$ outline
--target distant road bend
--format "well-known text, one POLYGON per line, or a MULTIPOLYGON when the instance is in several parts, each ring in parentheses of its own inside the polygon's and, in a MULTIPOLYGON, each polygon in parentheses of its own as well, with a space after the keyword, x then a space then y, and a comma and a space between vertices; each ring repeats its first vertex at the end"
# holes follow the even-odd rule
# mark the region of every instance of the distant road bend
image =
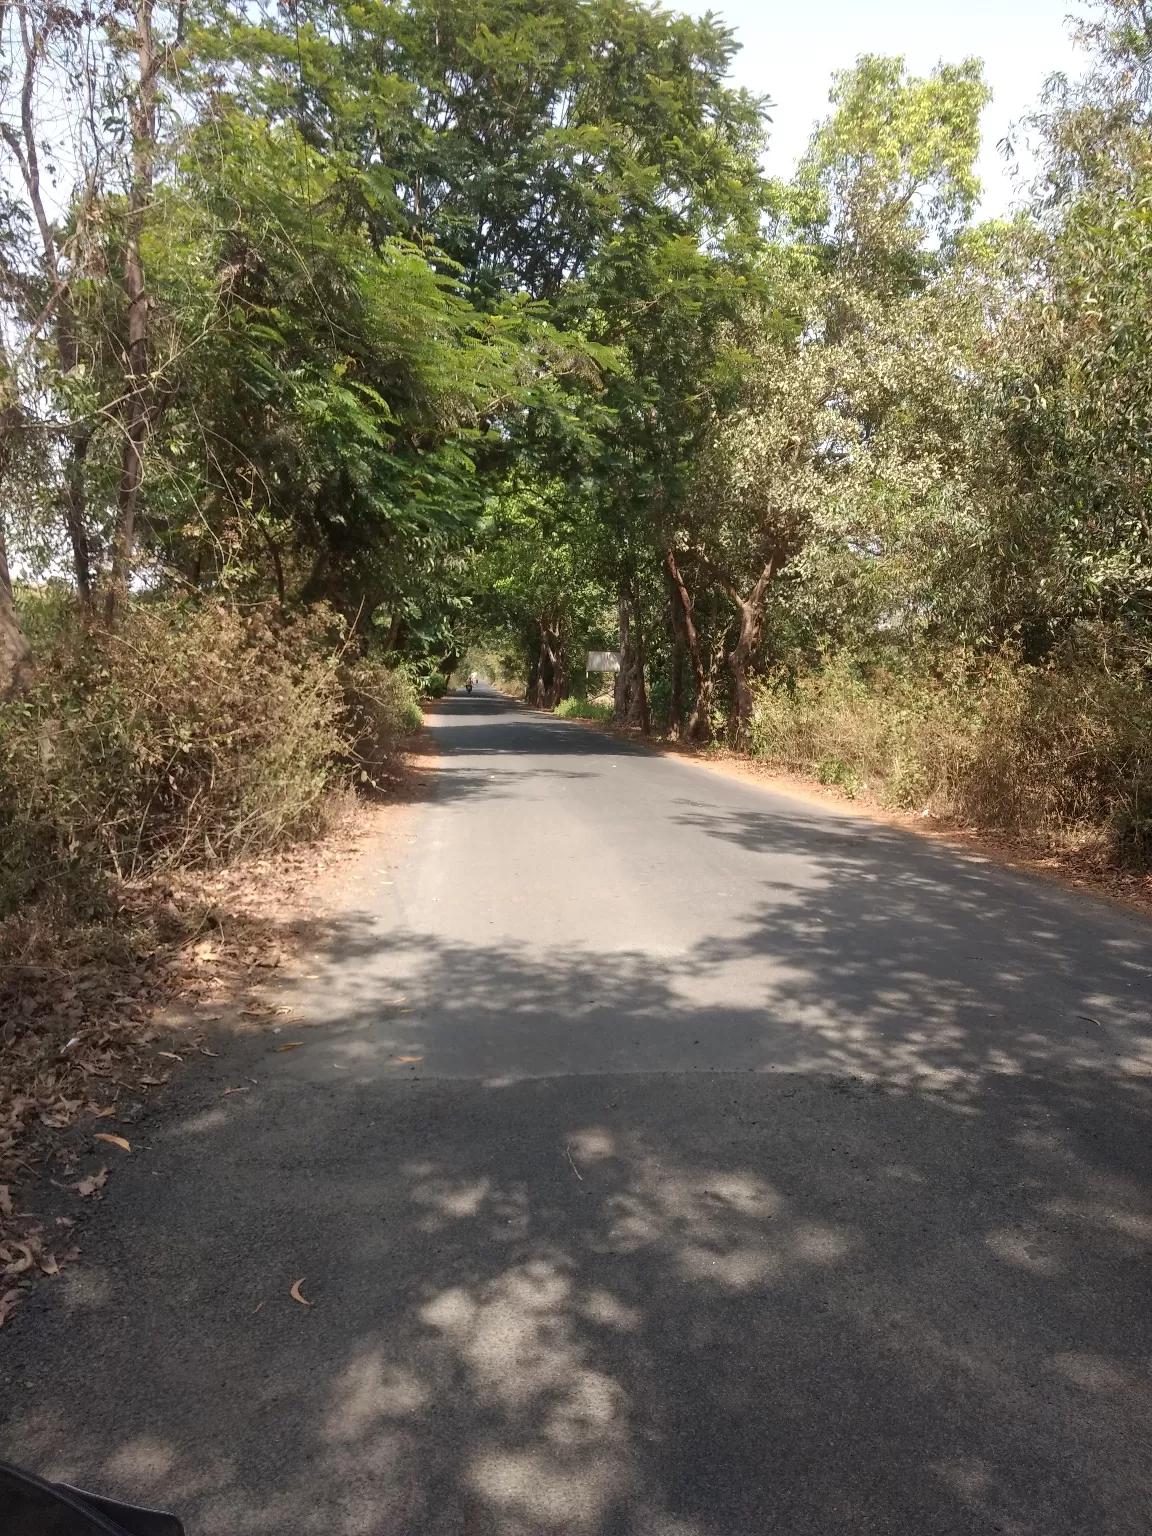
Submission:
POLYGON ((38 1295, 4 1343, 7 1455, 39 1469, 180 1510, 195 1536, 992 1536, 1145 1536, 1152 1527, 1152 1007, 1152 930, 1144 919, 842 810, 788 798, 521 708, 485 690, 447 699, 430 723, 443 757, 433 796, 398 849, 360 866, 330 946, 290 993, 304 1046, 276 1054, 271 1035, 190 1076, 147 1147, 122 1160, 75 1269, 38 1295), (249 1093, 220 1097, 238 1070, 257 1081, 249 1093), (302 1275, 309 1308, 287 1294, 302 1275))

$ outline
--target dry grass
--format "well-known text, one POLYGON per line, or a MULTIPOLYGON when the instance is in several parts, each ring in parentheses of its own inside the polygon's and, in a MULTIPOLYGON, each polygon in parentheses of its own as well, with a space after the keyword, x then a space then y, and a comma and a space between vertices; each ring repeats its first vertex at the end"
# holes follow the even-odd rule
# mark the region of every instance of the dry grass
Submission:
POLYGON ((325 833, 335 799, 352 779, 374 782, 384 776, 405 734, 419 725, 419 712, 407 677, 346 656, 342 628, 326 609, 291 618, 261 610, 242 613, 223 605, 139 603, 114 632, 82 625, 65 613, 40 651, 37 683, 25 699, 0 709, 0 914, 29 900, 66 901, 75 916, 94 911, 107 877, 129 882, 156 871, 215 866, 325 833))
POLYGON ((406 807, 423 797, 431 764, 429 743, 421 739, 394 763, 388 799, 345 797, 322 840, 243 859, 215 870, 179 870, 122 886, 112 915, 99 922, 76 923, 67 908, 38 903, 0 923, 0 1327, 41 1274, 53 1275, 79 1255, 83 1213, 97 1202, 123 1151, 95 1137, 117 1135, 135 1145, 137 1123, 169 1083, 206 1055, 227 1051, 225 1029, 259 1030, 274 1022, 261 990, 302 953, 321 947, 331 927, 324 899, 363 847, 405 825, 406 807))
POLYGON ((39 662, 35 688, 18 703, 0 708, 0 1326, 36 1272, 54 1273, 67 1256, 68 1216, 45 1228, 12 1198, 44 1166, 71 1201, 99 1199, 99 1168, 78 1180, 75 1127, 119 1136, 185 1059, 204 1048, 193 1030, 160 1029, 155 1017, 176 998, 230 993, 263 969, 292 935, 284 913, 361 824, 353 784, 404 792, 400 746, 421 719, 408 678, 349 655, 340 625, 323 609, 295 618, 211 606, 139 603, 115 632, 81 625, 68 608, 48 605, 32 617, 39 662))
POLYGON ((343 743, 339 730, 343 698, 330 645, 326 652, 317 619, 272 629, 260 614, 244 617, 227 608, 135 607, 115 632, 71 624, 39 660, 38 679, 30 695, 0 711, 0 814, 4 843, 0 872, 0 902, 7 906, 49 894, 70 876, 73 890, 94 872, 108 872, 125 881, 160 868, 210 866, 291 840, 316 828, 343 743))
POLYGON ((1152 827, 1152 706, 1139 667, 1104 667, 1097 656, 1071 653, 1044 669, 1023 667, 1004 655, 978 663, 958 657, 944 670, 863 675, 843 660, 791 687, 769 686, 760 691, 749 737, 754 756, 899 809, 920 810, 979 829, 995 829, 1057 848, 1106 841, 1114 855, 1140 853, 1152 827))

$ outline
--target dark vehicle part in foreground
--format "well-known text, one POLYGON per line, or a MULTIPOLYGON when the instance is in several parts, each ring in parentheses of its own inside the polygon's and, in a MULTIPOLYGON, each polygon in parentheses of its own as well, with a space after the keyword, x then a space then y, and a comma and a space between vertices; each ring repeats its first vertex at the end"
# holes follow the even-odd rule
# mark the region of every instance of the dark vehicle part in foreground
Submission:
POLYGON ((49 1482, 7 1464, 0 1463, 0 1531, 6 1536, 185 1536, 183 1523, 175 1515, 131 1506, 77 1489, 68 1485, 49 1482))

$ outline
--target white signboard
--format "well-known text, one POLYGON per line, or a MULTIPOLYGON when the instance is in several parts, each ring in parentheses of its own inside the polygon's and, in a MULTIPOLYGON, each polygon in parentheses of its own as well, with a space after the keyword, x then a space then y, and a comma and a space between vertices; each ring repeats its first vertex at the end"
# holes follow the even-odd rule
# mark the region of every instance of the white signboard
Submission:
POLYGON ((590 673, 618 673, 620 669, 620 657, 618 652, 598 651, 588 651, 586 670, 590 673))

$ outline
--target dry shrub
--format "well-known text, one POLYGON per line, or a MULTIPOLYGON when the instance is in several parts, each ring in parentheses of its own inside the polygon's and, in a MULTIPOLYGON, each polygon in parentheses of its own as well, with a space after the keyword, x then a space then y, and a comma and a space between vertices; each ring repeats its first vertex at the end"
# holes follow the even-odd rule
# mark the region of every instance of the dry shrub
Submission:
MULTIPOLYGON (((85 1116, 110 1115, 130 1122, 173 1069, 161 1046, 186 1054, 189 1043, 160 1038, 149 1017, 177 988, 186 999, 204 985, 239 985, 278 929, 265 910, 249 911, 248 891, 291 889, 329 855, 313 850, 283 851, 341 818, 351 799, 350 782, 390 761, 420 717, 408 678, 365 661, 350 662, 343 626, 323 609, 287 621, 279 611, 238 613, 226 607, 137 601, 114 633, 77 624, 71 603, 49 592, 25 607, 39 662, 35 687, 20 703, 0 707, 0 1245, 8 1229, 39 1255, 45 1232, 24 1221, 6 1186, 50 1155, 58 1182, 77 1173, 77 1146, 67 1129, 85 1116)), ((1 1325, 19 1294, 0 1294, 1 1325)))
POLYGON ((115 632, 62 619, 41 655, 35 687, 23 700, 0 709, 0 910, 65 887, 74 910, 83 911, 86 893, 98 893, 105 872, 126 880, 160 869, 212 865, 277 847, 324 830, 334 791, 348 780, 348 761, 371 751, 395 750, 409 685, 389 683, 383 669, 373 669, 371 689, 358 682, 351 706, 345 698, 341 627, 325 609, 291 619, 213 605, 140 602, 133 605, 115 632))
POLYGON ((779 683, 761 688, 749 736, 754 754, 856 793, 868 789, 887 804, 956 818, 974 826, 1002 829, 1053 843, 1105 836, 1125 846, 1141 846, 1152 830, 1152 703, 1140 657, 1118 658, 1098 636, 1082 632, 1044 667, 1024 667, 1010 653, 977 660, 965 655, 910 670, 863 673, 844 657, 789 687, 779 683))
POLYGON ((422 717, 414 683, 403 669, 387 667, 374 659, 363 658, 344 669, 342 677, 344 696, 343 731, 349 758, 361 781, 374 784, 389 776, 405 737, 421 727, 422 717))

